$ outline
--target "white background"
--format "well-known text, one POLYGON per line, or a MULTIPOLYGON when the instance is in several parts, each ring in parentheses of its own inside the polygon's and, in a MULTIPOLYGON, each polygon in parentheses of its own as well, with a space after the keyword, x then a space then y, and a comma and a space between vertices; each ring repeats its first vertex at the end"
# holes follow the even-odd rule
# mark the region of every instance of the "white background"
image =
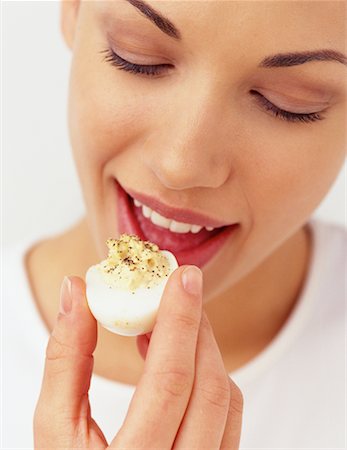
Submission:
MULTIPOLYGON (((60 2, 18 2, 13 1, 3 3, 3 33, 2 46, 3 56, 2 83, 3 113, 2 126, 2 173, 3 241, 7 245, 27 236, 36 236, 62 231, 82 215, 84 210, 82 198, 70 151, 67 129, 67 103, 70 54, 64 43, 60 33, 60 2)), ((314 215, 345 225, 346 169, 345 165, 332 189, 314 215)))

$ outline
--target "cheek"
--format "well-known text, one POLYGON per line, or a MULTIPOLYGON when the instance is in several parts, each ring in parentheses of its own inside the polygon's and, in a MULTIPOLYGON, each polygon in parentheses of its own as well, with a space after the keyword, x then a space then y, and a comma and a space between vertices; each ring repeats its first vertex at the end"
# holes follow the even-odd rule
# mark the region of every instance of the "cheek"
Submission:
POLYGON ((342 106, 324 121, 310 124, 297 124, 293 126, 285 123, 278 125, 278 137, 274 131, 275 124, 269 132, 259 132, 257 142, 245 147, 250 149, 242 166, 244 183, 243 187, 245 195, 249 204, 251 227, 254 235, 251 239, 255 250, 260 246, 264 252, 264 247, 267 243, 268 249, 282 242, 306 222, 326 194, 333 183, 343 163, 344 157, 345 140, 343 123, 345 115, 342 106))
POLYGON ((255 162, 256 171, 252 174, 253 183, 248 184, 254 188, 249 192, 250 203, 254 203, 255 220, 262 221, 262 217, 268 217, 272 214, 272 219, 299 222, 306 219, 314 210, 328 191, 335 179, 340 169, 344 159, 344 144, 342 134, 343 127, 337 127, 339 121, 330 121, 325 124, 321 123, 311 124, 301 124, 299 128, 286 138, 282 136, 281 140, 260 147, 261 155, 258 150, 253 153, 258 156, 255 162), (310 132, 303 129, 306 127, 312 127, 310 132))
POLYGON ((278 132, 277 139, 274 124, 266 131, 254 130, 253 136, 257 136, 256 142, 251 135, 237 146, 244 151, 234 153, 234 172, 242 191, 248 213, 242 228, 242 233, 236 247, 226 248, 219 261, 206 274, 206 298, 211 298, 227 289, 245 276, 303 226, 326 194, 334 181, 344 161, 345 153, 344 113, 341 108, 330 122, 313 127, 309 133, 306 127, 310 126, 303 123, 301 128, 297 127, 289 136, 283 127, 278 132), (217 286, 215 280, 225 280, 217 286))
POLYGON ((132 98, 127 88, 118 82, 116 76, 112 81, 110 76, 105 76, 101 73, 81 76, 83 65, 73 64, 72 69, 70 87, 69 118, 71 140, 77 163, 81 163, 92 171, 103 166, 125 148, 131 147, 131 142, 141 133, 141 129, 138 125, 142 123, 140 111, 144 111, 140 100, 132 98), (98 80, 103 80, 101 84, 98 80))
POLYGON ((98 52, 103 49, 84 50, 84 48, 76 48, 74 52, 74 59, 71 67, 69 105, 69 128, 71 145, 86 207, 87 218, 100 254, 103 258, 105 238, 114 235, 114 211, 110 207, 113 203, 113 189, 111 189, 111 179, 116 169, 121 170, 121 155, 128 155, 131 148, 143 134, 144 122, 141 118, 144 109, 142 105, 143 99, 129 95, 129 88, 123 85, 120 77, 115 68, 110 68, 102 60, 102 56, 98 52), (86 57, 85 53, 94 55, 95 60, 91 61, 86 57))

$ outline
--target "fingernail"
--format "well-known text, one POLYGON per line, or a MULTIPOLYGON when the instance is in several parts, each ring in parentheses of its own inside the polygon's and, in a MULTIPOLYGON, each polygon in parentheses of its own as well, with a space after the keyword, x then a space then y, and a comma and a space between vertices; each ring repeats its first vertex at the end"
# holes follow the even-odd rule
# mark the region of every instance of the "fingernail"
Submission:
POLYGON ((60 298, 60 307, 59 312, 64 315, 65 315, 69 314, 72 308, 71 284, 71 280, 68 277, 64 277, 64 278, 61 289, 60 298))
POLYGON ((183 271, 182 276, 182 283, 184 288, 186 292, 192 295, 200 295, 202 290, 202 273, 200 269, 198 267, 194 266, 189 266, 183 271))

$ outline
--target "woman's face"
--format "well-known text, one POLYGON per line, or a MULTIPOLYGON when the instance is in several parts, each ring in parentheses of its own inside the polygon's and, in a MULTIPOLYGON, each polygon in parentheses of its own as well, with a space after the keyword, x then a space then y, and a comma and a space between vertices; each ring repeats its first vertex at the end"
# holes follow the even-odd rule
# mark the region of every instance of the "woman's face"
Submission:
MULTIPOLYGON (((237 224, 220 249, 203 265, 206 299, 228 288, 258 265, 271 253, 302 227, 329 189, 340 169, 345 156, 346 84, 346 61, 336 52, 343 52, 345 39, 345 3, 341 1, 253 1, 149 1, 145 4, 170 21, 150 20, 143 11, 143 3, 138 0, 63 2, 63 27, 65 38, 73 52, 70 90, 69 121, 72 146, 86 204, 87 216, 100 258, 106 255, 105 239, 123 232, 118 223, 120 205, 115 180, 124 188, 149 196, 172 208, 182 208, 201 213, 226 225, 237 224), (118 67, 119 57, 134 64, 156 66, 154 76, 122 70, 118 67), (268 59, 277 54, 322 50, 328 61, 296 57, 268 59), (276 113, 276 108, 293 113, 276 113)), ((170 232, 172 246, 183 241, 188 248, 198 234, 190 232, 183 234, 170 232)), ((201 261, 190 248, 184 263, 201 261)), ((147 226, 149 241, 156 231, 147 226)), ((181 222, 200 224, 192 219, 181 222)))

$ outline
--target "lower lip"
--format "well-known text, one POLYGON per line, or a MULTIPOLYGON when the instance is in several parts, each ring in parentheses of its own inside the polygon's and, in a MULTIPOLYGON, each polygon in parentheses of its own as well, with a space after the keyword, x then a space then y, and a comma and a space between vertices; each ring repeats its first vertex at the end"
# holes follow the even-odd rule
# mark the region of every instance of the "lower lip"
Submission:
POLYGON ((174 233, 164 228, 156 226, 148 219, 142 216, 141 208, 135 207, 133 201, 119 184, 120 183, 116 182, 118 201, 118 226, 119 234, 134 234, 138 236, 143 240, 148 240, 157 244, 163 250, 168 250, 174 254, 180 266, 181 265, 192 264, 201 268, 207 264, 212 258, 223 246, 231 234, 235 231, 239 224, 237 224, 226 227, 222 230, 214 233, 203 230, 197 234, 189 233, 174 233), (189 242, 193 244, 189 248, 189 242), (204 238, 204 236, 211 236, 211 237, 204 238))

